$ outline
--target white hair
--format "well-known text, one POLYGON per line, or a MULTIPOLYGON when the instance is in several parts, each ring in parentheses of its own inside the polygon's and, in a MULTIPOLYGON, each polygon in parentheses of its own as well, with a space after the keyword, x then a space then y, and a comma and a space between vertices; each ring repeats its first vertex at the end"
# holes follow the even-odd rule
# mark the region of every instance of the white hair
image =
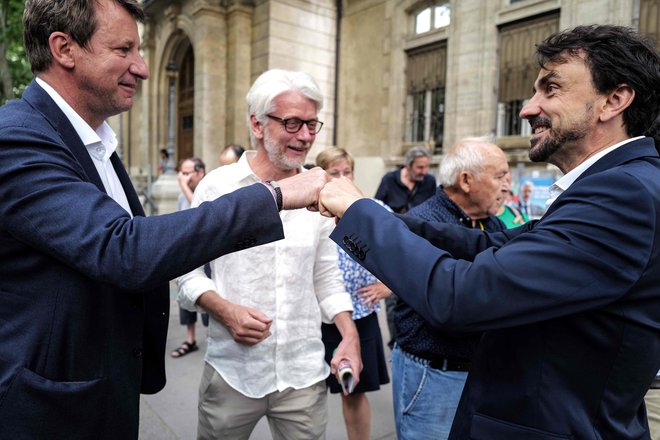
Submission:
MULTIPOLYGON (((250 120, 252 114, 257 120, 263 124, 267 123, 267 115, 274 110, 274 102, 275 98, 283 93, 290 91, 294 91, 311 100, 316 103, 316 112, 320 112, 323 106, 323 96, 318 85, 310 75, 304 72, 294 71, 290 71, 279 69, 271 69, 261 74, 255 81, 248 92, 246 97, 247 107, 247 123, 250 128, 250 120)), ((250 129, 250 138, 252 146, 256 148, 256 140, 250 129)))
POLYGON ((443 157, 439 169, 439 183, 444 187, 454 187, 457 183, 461 172, 468 172, 474 175, 478 180, 480 175, 484 170, 484 162, 487 157, 483 152, 484 147, 494 145, 486 138, 466 138, 456 143, 443 157))

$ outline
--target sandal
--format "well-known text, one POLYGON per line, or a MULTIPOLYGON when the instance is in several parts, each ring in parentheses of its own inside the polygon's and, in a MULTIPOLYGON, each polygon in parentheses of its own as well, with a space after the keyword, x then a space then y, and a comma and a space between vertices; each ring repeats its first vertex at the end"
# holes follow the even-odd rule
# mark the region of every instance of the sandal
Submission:
POLYGON ((198 347, 195 340, 191 343, 184 341, 178 348, 171 353, 171 357, 176 358, 182 357, 191 352, 198 350, 198 347))

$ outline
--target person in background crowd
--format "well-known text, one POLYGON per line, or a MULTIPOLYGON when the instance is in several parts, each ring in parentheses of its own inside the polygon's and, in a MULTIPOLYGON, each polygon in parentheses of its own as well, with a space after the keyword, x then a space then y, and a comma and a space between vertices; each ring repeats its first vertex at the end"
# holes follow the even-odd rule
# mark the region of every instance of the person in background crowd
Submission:
MULTIPOLYGON (((408 150, 404 158, 404 166, 393 171, 386 173, 383 177, 374 198, 381 201, 391 208, 395 213, 404 213, 413 207, 418 205, 435 194, 436 188, 435 177, 429 171, 431 156, 426 148, 420 147, 414 147, 408 150)), ((391 348, 396 335, 392 311, 396 303, 396 295, 391 295, 385 299, 388 328, 390 335, 389 347, 391 348)))
POLYGON ((528 219, 539 219, 544 213, 546 209, 534 203, 533 204, 534 185, 532 181, 525 181, 522 186, 520 192, 518 208, 521 214, 528 219))
POLYGON ((503 200, 498 211, 497 216, 505 225, 508 228, 514 228, 520 226, 526 222, 525 215, 521 214, 514 205, 508 202, 512 199, 510 190, 507 194, 507 199, 503 200))
POLYGON ((163 148, 161 149, 160 150, 160 158, 158 167, 158 171, 160 175, 164 174, 165 172, 169 170, 170 158, 170 156, 167 150, 168 149, 163 148))
POLYGON ((434 195, 436 188, 435 177, 429 171, 431 155, 424 147, 414 147, 406 152, 404 159, 404 166, 384 175, 374 197, 390 207, 395 213, 404 213, 434 195))
POLYGON ((507 177, 509 184, 509 189, 506 189, 505 196, 502 200, 496 216, 504 223, 507 228, 512 228, 520 226, 529 220, 526 215, 517 210, 513 192, 510 190, 510 173, 507 177))
MULTIPOLYGON (((394 313, 394 323, 396 327, 396 340, 392 354, 392 387, 395 421, 398 440, 439 440, 448 438, 453 420, 472 360, 479 344, 481 333, 452 333, 434 328, 410 307, 398 298, 394 313)), ((434 196, 409 211, 406 216, 422 219, 428 221, 458 225, 465 228, 495 232, 504 230, 504 225, 494 216, 509 189, 509 167, 503 151, 496 145, 480 139, 466 139, 459 142, 444 155, 439 172, 441 185, 434 196)))
POLYGON ((237 162, 245 151, 244 147, 238 144, 228 144, 222 151, 220 157, 220 166, 235 163, 237 162))
MULTIPOLYGON (((379 390, 381 385, 389 383, 389 378, 377 313, 380 309, 380 301, 392 293, 387 287, 359 265, 340 248, 338 248, 339 268, 341 269, 346 290, 351 294, 354 310, 352 317, 355 323, 360 339, 361 356, 364 368, 360 376, 360 384, 349 394, 341 394, 343 415, 349 440, 369 440, 371 436, 371 426, 372 414, 366 392, 379 390)), ((354 162, 350 154, 344 149, 333 147, 321 151, 316 158, 316 165, 322 168, 333 178, 344 176, 353 180, 354 162)), ((325 345, 325 360, 330 363, 334 351, 341 339, 341 335, 335 325, 322 323, 322 338, 325 345)), ((326 381, 331 393, 336 394, 343 391, 335 376, 331 375, 326 381)))
MULTIPOLYGON (((353 311, 351 298, 344 288, 338 264, 336 247, 328 237, 335 223, 315 213, 302 209, 282 214, 285 239, 271 245, 240 251, 211 261, 212 280, 208 278, 201 267, 177 279, 180 305, 190 310, 207 311, 211 317, 204 371, 200 385, 198 439, 247 439, 261 417, 267 417, 273 437, 277 440, 307 440, 324 438, 327 421, 327 396, 325 380, 329 373, 336 374, 339 361, 346 360, 352 365, 357 383, 361 369, 359 337, 351 316, 353 311), (320 336, 322 320, 336 324, 341 336, 330 369, 324 360, 324 346, 320 336)), ((261 180, 271 185, 275 180, 310 173, 301 167, 323 123, 317 119, 324 99, 316 82, 306 73, 274 69, 261 73, 247 94, 248 121, 253 150, 245 152, 237 163, 220 167, 209 173, 200 183, 195 191, 192 207, 201 206, 227 193, 261 180)))
MULTIPOLYGON (((181 161, 178 173, 178 181, 181 191, 178 200, 178 211, 189 209, 192 199, 194 191, 198 184, 206 174, 205 165, 201 159, 197 158, 186 158, 181 161)), ((171 352, 171 357, 178 358, 184 356, 189 353, 198 350, 196 339, 196 331, 197 313, 179 307, 179 316, 180 324, 186 326, 186 339, 178 348, 171 352)), ((202 318, 204 325, 208 327, 208 314, 203 313, 202 318)))

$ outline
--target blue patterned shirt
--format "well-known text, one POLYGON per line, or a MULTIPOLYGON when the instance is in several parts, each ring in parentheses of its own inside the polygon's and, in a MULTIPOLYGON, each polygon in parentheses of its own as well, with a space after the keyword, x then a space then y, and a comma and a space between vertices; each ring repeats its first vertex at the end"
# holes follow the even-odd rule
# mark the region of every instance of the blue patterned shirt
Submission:
POLYGON ((360 319, 380 309, 379 303, 375 308, 371 309, 359 298, 360 293, 357 289, 376 283, 378 279, 352 259, 345 251, 338 246, 338 251, 339 267, 342 273, 345 287, 351 296, 353 303, 354 311, 352 316, 353 320, 360 319))
MULTIPOLYGON (((359 298, 360 293, 358 289, 375 283, 379 281, 377 278, 365 269, 348 255, 341 247, 337 246, 338 252, 339 268, 342 274, 346 291, 350 294, 353 303, 354 311, 352 317, 353 320, 360 319, 380 310, 380 303, 373 308, 363 303, 363 299, 359 298)), ((379 200, 374 200, 390 212, 392 211, 389 207, 379 200)))

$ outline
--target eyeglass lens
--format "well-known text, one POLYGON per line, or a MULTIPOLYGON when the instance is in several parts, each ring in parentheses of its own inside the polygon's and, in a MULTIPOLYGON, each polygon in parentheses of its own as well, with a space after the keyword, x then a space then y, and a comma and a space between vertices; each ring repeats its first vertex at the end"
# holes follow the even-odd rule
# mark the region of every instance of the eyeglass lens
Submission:
POLYGON ((283 122, 287 131, 293 133, 298 132, 302 128, 302 124, 305 123, 307 126, 310 132, 314 133, 318 133, 321 128, 322 124, 318 121, 314 120, 307 121, 303 121, 297 118, 292 118, 284 121, 283 122))

